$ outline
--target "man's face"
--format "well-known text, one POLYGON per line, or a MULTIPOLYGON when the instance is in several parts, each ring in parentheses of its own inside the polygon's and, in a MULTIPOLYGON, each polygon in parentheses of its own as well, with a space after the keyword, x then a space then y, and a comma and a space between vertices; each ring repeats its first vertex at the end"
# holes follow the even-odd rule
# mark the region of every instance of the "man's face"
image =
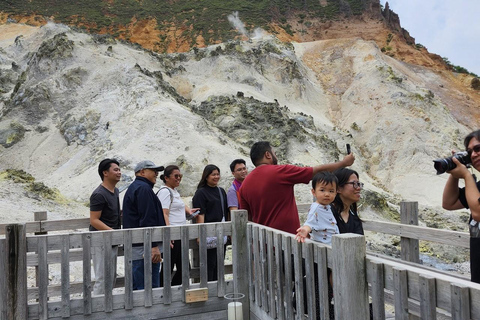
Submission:
POLYGON ((245 165, 246 164, 240 163, 238 164, 236 164, 233 172, 232 173, 234 177, 237 181, 243 182, 248 173, 248 171, 245 165))
POLYGON ((475 138, 472 138, 469 143, 467 149, 467 151, 470 155, 473 167, 477 170, 480 171, 480 141, 475 138))
POLYGON ((142 169, 139 175, 145 178, 154 184, 155 184, 157 179, 158 173, 158 171, 151 169, 142 169))
POLYGON ((278 160, 275 153, 274 149, 273 148, 271 149, 272 163, 273 165, 277 165, 278 164, 278 160))
POLYGON ((103 172, 104 176, 104 181, 106 180, 115 184, 119 182, 121 178, 121 170, 117 164, 113 163, 111 163, 109 169, 103 172))

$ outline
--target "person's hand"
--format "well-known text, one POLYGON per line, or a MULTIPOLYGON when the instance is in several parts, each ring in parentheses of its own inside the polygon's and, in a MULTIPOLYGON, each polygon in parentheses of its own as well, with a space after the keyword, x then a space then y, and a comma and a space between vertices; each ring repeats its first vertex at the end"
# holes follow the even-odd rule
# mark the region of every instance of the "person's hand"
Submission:
POLYGON ((305 239, 309 238, 309 234, 311 230, 308 226, 303 226, 299 228, 296 231, 295 239, 299 242, 305 242, 305 239))
POLYGON ((453 157, 452 160, 456 165, 457 166, 453 169, 449 171, 446 172, 452 175, 452 177, 453 177, 457 179, 464 179, 470 174, 466 166, 459 162, 459 161, 457 158, 453 157))
POLYGON ((171 240, 170 245, 171 249, 173 249, 174 245, 174 240, 171 240))
POLYGON ((151 251, 152 257, 152 263, 158 263, 162 262, 162 259, 160 251, 158 247, 159 246, 154 246, 156 247, 152 247, 151 251))
POLYGON ((355 157, 353 153, 353 152, 345 156, 343 160, 342 159, 342 163, 343 163, 345 167, 350 166, 354 163, 355 159, 355 157))

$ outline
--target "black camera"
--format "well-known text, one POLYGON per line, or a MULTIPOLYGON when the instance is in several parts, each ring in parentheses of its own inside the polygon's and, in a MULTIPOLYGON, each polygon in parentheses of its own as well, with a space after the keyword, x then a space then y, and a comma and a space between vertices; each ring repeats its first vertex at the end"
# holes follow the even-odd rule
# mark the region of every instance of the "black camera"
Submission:
POLYGON ((470 164, 471 164, 471 159, 469 154, 465 151, 461 152, 456 152, 453 156, 446 158, 433 160, 434 163, 434 167, 437 171, 437 175, 444 173, 453 169, 457 166, 456 165, 452 160, 454 157, 457 158, 460 163, 466 166, 470 164))

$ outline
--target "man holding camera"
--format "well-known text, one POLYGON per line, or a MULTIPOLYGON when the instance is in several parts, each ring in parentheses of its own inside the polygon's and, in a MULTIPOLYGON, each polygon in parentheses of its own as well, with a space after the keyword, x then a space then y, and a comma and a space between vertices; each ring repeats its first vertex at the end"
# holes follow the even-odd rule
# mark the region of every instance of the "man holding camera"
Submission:
MULTIPOLYGON (((471 282, 480 283, 480 234, 479 230, 480 214, 480 182, 476 182, 476 178, 468 171, 467 167, 463 164, 455 157, 451 159, 455 163, 456 167, 448 172, 450 175, 444 189, 442 201, 442 207, 447 210, 455 210, 465 208, 470 209, 471 214, 469 226, 470 232, 470 256, 471 282), (459 180, 464 179, 465 184, 465 188, 459 188, 459 180)), ((466 136, 464 140, 464 144, 467 152, 470 157, 472 166, 478 171, 480 171, 480 129, 466 136)))

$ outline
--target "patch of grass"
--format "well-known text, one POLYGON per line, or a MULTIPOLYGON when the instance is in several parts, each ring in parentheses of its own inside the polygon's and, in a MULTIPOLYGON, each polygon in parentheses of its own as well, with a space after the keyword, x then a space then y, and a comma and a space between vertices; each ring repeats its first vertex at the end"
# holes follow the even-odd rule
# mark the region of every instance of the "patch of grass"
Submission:
POLYGON ((65 200, 57 189, 50 188, 41 182, 35 182, 35 178, 30 174, 22 170, 8 169, 0 173, 0 179, 13 181, 15 183, 20 183, 25 184, 25 190, 29 191, 46 199, 62 202, 65 200))

